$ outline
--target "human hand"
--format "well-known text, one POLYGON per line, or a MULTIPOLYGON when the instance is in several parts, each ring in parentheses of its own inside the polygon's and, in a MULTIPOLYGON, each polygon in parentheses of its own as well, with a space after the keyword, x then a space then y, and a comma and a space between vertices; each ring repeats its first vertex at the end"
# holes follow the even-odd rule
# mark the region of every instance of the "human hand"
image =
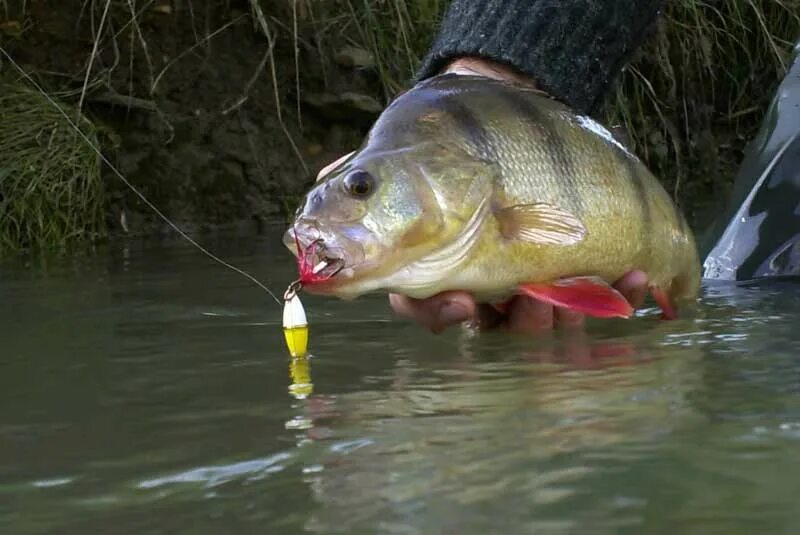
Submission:
POLYGON ((488 78, 510 82, 530 88, 538 90, 535 80, 514 70, 510 67, 504 64, 481 58, 473 57, 456 58, 448 64, 442 72, 442 74, 450 73, 462 75, 472 75, 483 76, 488 78))
MULTIPOLYGON (((523 295, 514 296, 509 302, 506 310, 503 314, 490 305, 477 305, 470 293, 459 291, 448 291, 423 300, 415 299, 396 294, 389 294, 390 304, 395 313, 412 319, 421 325, 437 333, 451 326, 467 322, 480 329, 505 328, 512 332, 525 333, 534 333, 558 327, 581 327, 585 320, 584 315, 564 308, 554 306, 523 295)), ((614 283, 613 287, 618 291, 636 308, 642 305, 647 293, 647 276, 643 271, 633 270, 614 283)))

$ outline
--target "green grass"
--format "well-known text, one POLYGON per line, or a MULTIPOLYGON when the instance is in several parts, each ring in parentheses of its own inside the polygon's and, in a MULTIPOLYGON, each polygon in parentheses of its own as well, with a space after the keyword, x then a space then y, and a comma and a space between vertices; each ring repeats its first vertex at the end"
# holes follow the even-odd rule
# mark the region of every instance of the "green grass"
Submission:
MULTIPOLYGON (((296 18, 299 11, 301 20, 298 26, 299 38, 315 41, 323 57, 329 57, 332 50, 344 44, 351 44, 368 50, 373 55, 384 98, 388 101, 408 86, 408 82, 435 34, 440 18, 450 0, 353 0, 331 1, 297 0, 300 7, 289 12, 288 16, 296 18)), ((284 28, 292 28, 293 21, 289 20, 281 23, 284 28)), ((296 0, 284 0, 289 6, 296 0)))
POLYGON ((800 37, 800 0, 734 0, 723 2, 688 0, 673 0, 659 23, 656 31, 636 59, 623 73, 608 114, 608 121, 625 125, 634 148, 671 189, 675 197, 690 204, 693 197, 725 189, 741 156, 739 148, 753 136, 777 85, 784 74, 794 41, 800 37))
MULTIPOLYGON (((75 241, 96 238, 104 233, 103 214, 103 190, 100 174, 100 163, 97 155, 43 96, 20 81, 0 78, 0 255, 21 249, 49 246, 63 246, 75 241)), ((92 124, 81 115, 79 122, 84 132, 96 143, 96 132, 92 124)), ((62 104, 72 117, 79 117, 75 109, 62 104)))
POLYGON ((386 95, 390 97, 404 88, 422 56, 427 49, 436 30, 440 16, 447 4, 447 0, 416 0, 412 1, 396 0, 381 1, 357 0, 347 0, 346 4, 351 16, 347 30, 354 31, 360 44, 372 52, 386 95))

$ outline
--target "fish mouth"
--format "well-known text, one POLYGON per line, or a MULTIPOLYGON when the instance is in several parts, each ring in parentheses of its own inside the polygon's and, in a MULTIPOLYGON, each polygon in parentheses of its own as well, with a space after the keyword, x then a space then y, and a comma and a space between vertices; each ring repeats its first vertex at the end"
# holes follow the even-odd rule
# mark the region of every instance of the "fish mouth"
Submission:
POLYGON ((339 278, 337 276, 346 272, 346 256, 342 250, 318 235, 313 237, 308 236, 291 227, 284 236, 284 244, 295 254, 299 278, 298 282, 313 293, 322 292, 335 286, 339 278))
POLYGON ((344 259, 327 248, 326 248, 323 239, 317 239, 305 248, 303 261, 306 270, 314 280, 309 282, 324 282, 330 280, 338 274, 344 269, 345 265, 344 259))

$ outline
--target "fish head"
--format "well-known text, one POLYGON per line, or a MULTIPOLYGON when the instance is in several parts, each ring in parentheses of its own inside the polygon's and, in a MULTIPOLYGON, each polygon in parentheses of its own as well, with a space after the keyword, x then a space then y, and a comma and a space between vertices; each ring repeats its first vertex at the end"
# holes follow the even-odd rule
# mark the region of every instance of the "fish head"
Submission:
POLYGON ((306 195, 298 209, 294 223, 284 235, 284 244, 295 254, 304 288, 313 293, 352 298, 372 290, 384 289, 386 280, 404 267, 434 250, 448 234, 446 215, 438 186, 443 178, 441 170, 449 167, 442 162, 452 151, 424 145, 387 150, 373 150, 368 147, 358 152, 323 176, 306 195))

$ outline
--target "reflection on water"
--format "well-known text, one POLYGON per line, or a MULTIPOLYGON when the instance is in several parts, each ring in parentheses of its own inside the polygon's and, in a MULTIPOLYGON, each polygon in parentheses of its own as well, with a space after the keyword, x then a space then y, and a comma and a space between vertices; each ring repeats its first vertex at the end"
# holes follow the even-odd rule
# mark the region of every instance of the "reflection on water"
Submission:
MULTIPOLYGON (((608 469, 604 462, 622 458, 630 462, 648 455, 661 437, 701 425, 705 420, 688 406, 685 399, 698 385, 692 361, 698 354, 681 355, 673 351, 673 358, 651 365, 628 364, 606 369, 576 370, 569 366, 543 366, 534 362, 485 363, 436 371, 398 370, 397 387, 379 391, 360 391, 340 400, 314 417, 315 426, 331 429, 328 435, 365 436, 340 452, 332 446, 321 456, 323 469, 313 479, 314 497, 326 507, 312 517, 311 525, 326 533, 338 525, 348 531, 363 529, 376 517, 400 530, 414 526, 418 532, 484 532, 491 529, 509 529, 517 533, 521 526, 543 528, 553 523, 580 528, 580 513, 553 519, 547 510, 564 507, 570 500, 585 499, 580 489, 587 479, 598 477, 608 469), (456 516, 444 513, 456 510, 464 511, 456 516)), ((602 515, 604 505, 591 512, 602 515)))
MULTIPOLYGON (((795 326, 800 304, 800 287, 791 281, 744 288, 708 287, 695 317, 662 323, 651 308, 634 321, 594 322, 585 333, 562 331, 535 338, 453 331, 437 337, 390 317, 383 298, 371 297, 351 303, 305 297, 311 323, 311 360, 289 360, 283 344, 279 308, 251 284, 217 268, 181 244, 121 244, 91 258, 0 265, 2 344, 0 382, 0 533, 477 533, 673 532, 704 533, 793 532, 800 517, 794 501, 800 486, 794 470, 800 460, 800 335, 795 326)), ((291 277, 292 263, 277 243, 241 238, 211 244, 223 255, 281 288, 291 277)))

